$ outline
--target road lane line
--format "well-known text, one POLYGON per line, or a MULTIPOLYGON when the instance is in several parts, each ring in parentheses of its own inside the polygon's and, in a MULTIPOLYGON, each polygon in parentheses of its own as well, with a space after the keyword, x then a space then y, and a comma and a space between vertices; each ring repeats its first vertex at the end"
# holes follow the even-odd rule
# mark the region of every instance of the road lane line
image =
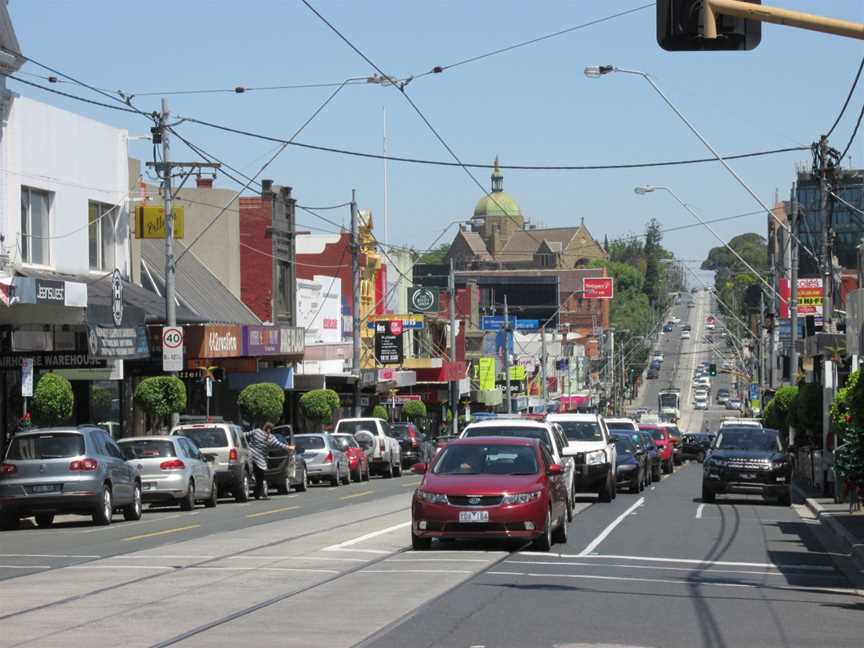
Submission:
POLYGON ((0 569, 49 569, 52 567, 48 565, 8 565, 0 564, 0 569))
POLYGON ((364 496, 373 494, 376 491, 372 490, 369 490, 360 492, 338 498, 341 500, 346 500, 364 496))
POLYGON ((392 554, 392 551, 371 549, 359 549, 343 548, 336 546, 323 548, 321 551, 347 552, 356 553, 381 554, 392 554))
POLYGON ((416 486, 420 484, 421 480, 417 480, 417 481, 406 482, 401 484, 402 487, 411 487, 416 486))
MULTIPOLYGON (((560 566, 577 566, 597 568, 603 568, 607 567, 616 568, 664 571, 675 571, 692 572, 697 569, 702 573, 725 573, 759 575, 764 575, 776 577, 786 577, 786 573, 779 571, 761 571, 705 568, 697 567, 676 567, 661 565, 638 565, 628 564, 577 562, 509 560, 505 564, 530 564, 560 566)), ((829 577, 843 579, 842 574, 825 574, 829 577)), ((791 572, 795 568, 786 568, 791 572)), ((798 578, 804 575, 799 573, 798 578)))
POLYGON ((123 538, 124 541, 132 541, 144 539, 152 537, 156 537, 189 530, 197 528, 200 528, 201 524, 194 524, 181 527, 159 531, 123 538))
POLYGON ((644 497, 640 497, 637 501, 611 523, 579 554, 581 556, 591 554, 597 546, 602 543, 615 528, 639 507, 643 505, 645 501, 644 497))
POLYGON ((597 554, 586 555, 580 554, 561 554, 560 557, 567 558, 611 559, 620 560, 678 563, 700 565, 713 565, 766 568, 773 569, 794 569, 810 571, 834 571, 834 567, 827 565, 803 565, 745 562, 723 561, 691 559, 680 559, 660 557, 646 557, 597 554))
MULTIPOLYGON (((338 544, 329 546, 322 549, 324 551, 340 550, 363 542, 367 540, 381 536, 396 530, 410 526, 412 522, 408 521, 393 526, 378 530, 338 544)), ((384 552, 388 554, 393 552, 384 552)))
POLYGON ((705 504, 701 504, 697 507, 697 511, 695 517, 697 519, 701 519, 705 504))
POLYGON ((153 517, 132 522, 124 522, 124 524, 116 527, 112 525, 106 526, 97 526, 93 528, 78 531, 78 533, 83 534, 97 533, 114 529, 125 529, 129 527, 163 521, 182 517, 182 514, 176 514, 158 517, 153 517))
POLYGON ((4 554, 0 554, 0 558, 83 558, 98 559, 102 557, 98 555, 88 555, 66 554, 28 554, 6 553, 4 554))
POLYGON ((255 518, 268 515, 299 509, 302 507, 300 506, 288 506, 290 507, 285 507, 263 511, 251 514, 247 514, 245 518, 255 518))
POLYGON ((363 569, 358 573, 365 574, 473 574, 476 572, 469 570, 454 570, 430 569, 426 570, 422 569, 363 569))

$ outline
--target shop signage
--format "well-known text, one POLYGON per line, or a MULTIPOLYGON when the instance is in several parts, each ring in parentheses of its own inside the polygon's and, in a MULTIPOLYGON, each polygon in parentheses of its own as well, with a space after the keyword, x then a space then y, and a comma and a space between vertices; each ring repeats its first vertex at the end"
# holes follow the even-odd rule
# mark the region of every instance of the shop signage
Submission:
POLYGON ((413 313, 436 313, 440 311, 439 289, 421 286, 409 288, 408 294, 409 310, 413 313))
POLYGON ((305 327, 286 327, 284 326, 280 328, 280 354, 285 355, 303 355, 305 346, 305 327))
POLYGON ((375 386, 378 380, 378 371, 375 369, 361 369, 360 372, 359 383, 361 388, 366 388, 375 386))
POLYGON ((443 364, 441 373, 443 380, 450 381, 457 381, 461 380, 466 376, 467 368, 465 361, 445 361, 443 364))
POLYGON ((177 372, 183 370, 183 351, 184 335, 183 328, 178 326, 164 326, 162 330, 161 342, 162 346, 162 367, 164 372, 177 372))
POLYGON ((495 389, 496 369, 496 358, 492 357, 482 357, 478 359, 479 387, 479 391, 489 391, 495 389))
POLYGON ((107 361, 107 366, 103 368, 83 368, 61 369, 55 369, 54 373, 64 377, 68 380, 73 381, 119 381, 124 379, 124 362, 121 358, 107 361))
POLYGON ((33 358, 22 358, 21 361, 22 380, 21 385, 21 397, 33 397, 33 379, 34 367, 33 358))
POLYGON ((192 370, 200 369, 205 370, 214 365, 220 368, 226 373, 258 373, 258 360, 255 358, 243 358, 237 357, 231 358, 218 359, 215 363, 205 358, 187 358, 185 364, 186 368, 192 370))
MULTIPOLYGON (((540 328, 539 320, 535 319, 520 319, 517 317, 509 317, 509 325, 512 330, 535 330, 540 328)), ((505 317, 502 315, 495 315, 491 316, 481 316, 481 330, 503 330, 505 323, 505 317)))
MULTIPOLYGON (((150 205, 152 206, 139 206, 136 210, 136 239, 164 239, 166 235, 164 206, 150 205)), ((184 239, 184 207, 174 206, 172 210, 174 218, 174 226, 173 239, 184 239)))
POLYGON ((123 281, 119 270, 115 268, 112 275, 112 299, 111 303, 112 311, 112 318, 115 326, 120 327, 123 321, 123 312, 124 308, 123 299, 123 281))
POLYGON ((585 277, 583 280, 583 292, 582 297, 588 299, 612 299, 614 295, 613 277, 592 277, 594 278, 585 277))
POLYGON ((525 366, 521 365, 517 365, 509 367, 510 380, 521 381, 526 380, 526 371, 525 366))
POLYGON ((97 326, 88 326, 88 344, 90 355, 99 358, 132 358, 149 356, 149 348, 145 326, 116 328, 97 326))
POLYGON ((280 336, 280 328, 271 326, 255 325, 248 325, 243 327, 243 356, 251 356, 277 355, 281 353, 280 336))
POLYGON ((186 327, 185 333, 187 356, 198 358, 214 358, 237 357, 241 355, 242 348, 242 334, 240 325, 214 324, 206 324, 206 325, 186 327))
POLYGON ((36 303, 45 304, 44 303, 65 305, 65 282, 61 281, 42 279, 37 278, 35 281, 36 287, 36 303))
POLYGON ((374 323, 375 333, 375 355, 378 362, 383 365, 392 364, 401 364, 403 360, 403 349, 402 338, 403 328, 401 320, 394 320, 390 321, 378 321, 374 323))
MULTIPOLYGON (((821 317, 823 313, 823 301, 822 278, 801 278, 797 279, 798 295, 798 303, 797 312, 799 316, 814 315, 821 317)), ((781 297, 780 310, 780 317, 785 318, 790 317, 788 302, 791 298, 791 289, 789 279, 781 278, 779 284, 779 292, 781 297)))
POLYGON ((422 315, 402 314, 395 314, 391 315, 372 315, 367 323, 367 328, 375 329, 378 322, 389 322, 396 321, 400 322, 403 328, 407 330, 418 330, 424 328, 424 319, 422 315))
MULTIPOLYGON (((101 358, 95 358, 83 353, 29 353, 28 357, 32 358, 34 369, 42 369, 46 370, 68 368, 103 368, 108 366, 108 360, 101 358)), ((17 371, 21 369, 22 355, 0 354, 0 370, 13 370, 17 371)))

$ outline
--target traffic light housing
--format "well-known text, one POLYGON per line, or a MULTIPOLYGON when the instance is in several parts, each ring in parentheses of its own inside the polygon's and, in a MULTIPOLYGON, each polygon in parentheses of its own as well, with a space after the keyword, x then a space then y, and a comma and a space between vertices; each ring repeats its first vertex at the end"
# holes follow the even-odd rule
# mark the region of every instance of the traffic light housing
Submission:
MULTIPOLYGON (((656 0, 656 27, 658 44, 667 51, 714 51, 751 50, 758 46, 761 40, 761 22, 719 14, 716 15, 717 38, 708 40, 702 36, 702 10, 703 0, 656 0)), ((760 0, 743 0, 752 4, 762 4, 760 0)))
POLYGON ((717 374, 717 365, 713 363, 712 362, 709 366, 709 375, 712 376, 716 376, 717 374))

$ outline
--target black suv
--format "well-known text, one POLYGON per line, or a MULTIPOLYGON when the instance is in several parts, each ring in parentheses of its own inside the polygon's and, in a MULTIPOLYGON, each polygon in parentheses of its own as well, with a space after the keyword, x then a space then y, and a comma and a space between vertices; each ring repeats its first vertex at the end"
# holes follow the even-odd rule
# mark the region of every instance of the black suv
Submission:
POLYGON ((754 426, 727 426, 720 429, 704 461, 702 488, 702 502, 714 502, 716 494, 731 493, 760 494, 766 498, 776 498, 781 505, 787 506, 791 504, 790 484, 792 469, 790 459, 781 442, 778 431, 754 426))
POLYGON ((695 459, 701 463, 704 459, 714 439, 714 435, 706 433, 697 433, 693 434, 686 434, 682 437, 681 450, 681 455, 682 459, 695 459))

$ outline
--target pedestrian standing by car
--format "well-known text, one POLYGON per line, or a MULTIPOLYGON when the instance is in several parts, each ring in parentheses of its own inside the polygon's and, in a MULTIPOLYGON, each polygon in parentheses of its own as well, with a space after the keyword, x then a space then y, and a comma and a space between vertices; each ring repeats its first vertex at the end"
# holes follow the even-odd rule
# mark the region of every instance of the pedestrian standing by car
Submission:
POLYGON ((269 499, 265 476, 269 448, 281 448, 292 453, 295 449, 295 446, 282 443, 272 434, 273 424, 267 421, 262 428, 256 428, 245 433, 245 437, 249 445, 255 480, 255 488, 254 495, 255 499, 269 499))

